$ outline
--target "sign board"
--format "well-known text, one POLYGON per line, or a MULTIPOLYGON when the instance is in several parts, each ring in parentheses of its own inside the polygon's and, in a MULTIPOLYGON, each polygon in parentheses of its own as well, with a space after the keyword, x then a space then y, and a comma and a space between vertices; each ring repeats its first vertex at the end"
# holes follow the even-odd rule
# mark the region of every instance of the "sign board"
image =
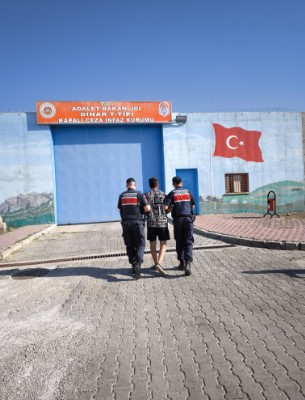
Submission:
POLYGON ((56 101, 40 101, 36 103, 37 119, 37 124, 58 124, 62 125, 67 124, 137 124, 172 123, 172 109, 170 101, 154 102, 110 102, 112 101, 84 102, 56 101))

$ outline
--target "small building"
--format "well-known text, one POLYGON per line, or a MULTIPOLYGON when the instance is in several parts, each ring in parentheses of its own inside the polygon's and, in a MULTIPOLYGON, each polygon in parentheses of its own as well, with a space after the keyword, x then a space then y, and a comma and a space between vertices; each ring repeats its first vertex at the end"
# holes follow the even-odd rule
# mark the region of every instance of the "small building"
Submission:
POLYGON ((276 193, 277 213, 305 211, 304 177, 305 143, 305 113, 294 112, 172 113, 171 102, 62 102, 44 101, 37 103, 36 113, 0 113, 0 215, 9 227, 45 223, 70 224, 103 222, 120 220, 117 205, 118 196, 125 188, 125 179, 131 176, 136 179, 138 190, 148 191, 148 179, 153 176, 159 177, 161 189, 168 192, 172 189, 171 178, 177 174, 183 178, 186 187, 190 188, 197 201, 196 214, 256 212, 263 214, 267 211, 267 195, 270 190, 276 193))

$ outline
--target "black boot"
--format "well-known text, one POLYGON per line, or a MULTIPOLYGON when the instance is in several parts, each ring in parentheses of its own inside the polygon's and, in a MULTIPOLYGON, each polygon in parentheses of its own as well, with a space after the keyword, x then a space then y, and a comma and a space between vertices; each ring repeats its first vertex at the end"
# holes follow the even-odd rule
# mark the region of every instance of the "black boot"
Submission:
POLYGON ((132 265, 132 275, 135 275, 135 267, 136 266, 132 265))
POLYGON ((135 278, 136 280, 140 279, 141 275, 140 268, 141 268, 141 264, 135 264, 134 267, 135 274, 135 278))
POLYGON ((185 270, 185 261, 184 260, 180 260, 180 263, 178 267, 178 270, 185 270))
POLYGON ((185 266, 185 275, 187 276, 191 275, 191 260, 187 260, 185 266))

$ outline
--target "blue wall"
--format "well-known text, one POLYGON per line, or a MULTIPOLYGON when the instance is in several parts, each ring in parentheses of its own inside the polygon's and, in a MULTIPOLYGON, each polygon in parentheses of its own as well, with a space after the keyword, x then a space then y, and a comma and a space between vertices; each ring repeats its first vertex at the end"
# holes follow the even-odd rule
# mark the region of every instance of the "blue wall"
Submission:
POLYGON ((57 209, 56 215, 58 224, 110 221, 120 220, 120 216, 117 207, 119 194, 126 189, 126 178, 133 177, 136 181, 138 190, 144 191, 148 190, 148 179, 152 176, 158 176, 162 187, 164 187, 163 154, 162 131, 160 125, 139 125, 126 126, 57 126, 52 129, 54 143, 57 209))
MULTIPOLYGON (((149 176, 156 175, 161 179, 163 174, 163 153, 162 149, 164 144, 164 165, 165 179, 163 187, 167 191, 172 190, 171 179, 178 169, 194 168, 198 170, 199 197, 201 213, 258 211, 264 213, 266 209, 266 197, 269 190, 274 190, 277 194, 277 211, 281 213, 305 210, 304 179, 304 158, 302 136, 302 113, 271 113, 188 113, 186 124, 163 125, 163 143, 161 131, 157 140, 146 130, 140 134, 147 146, 141 147, 141 156, 145 161, 142 165, 142 182, 138 182, 140 189, 147 190, 146 182, 149 176), (212 124, 219 124, 226 128, 238 127, 248 131, 261 131, 259 143, 263 158, 263 162, 246 161, 238 157, 230 158, 214 156, 215 142, 215 132, 212 124), (225 191, 225 181, 223 176, 227 173, 249 173, 249 194, 226 196, 225 191), (156 165, 152 161, 152 155, 161 152, 156 165)), ((0 212, 9 226, 14 227, 30 224, 54 222, 54 177, 52 137, 50 127, 36 125, 36 113, 0 113, 0 212)), ((127 143, 131 141, 128 134, 124 136, 127 143)), ((70 129, 63 127, 59 129, 70 129)))

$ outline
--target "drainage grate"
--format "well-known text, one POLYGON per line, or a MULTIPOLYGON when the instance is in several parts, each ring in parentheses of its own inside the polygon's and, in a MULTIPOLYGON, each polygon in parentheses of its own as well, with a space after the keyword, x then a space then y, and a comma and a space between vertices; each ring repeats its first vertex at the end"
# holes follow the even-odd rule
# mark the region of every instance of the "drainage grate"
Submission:
MULTIPOLYGON (((198 246, 193 246, 193 251, 200 250, 220 249, 222 248, 235 247, 235 245, 231 244, 223 244, 221 245, 216 245, 198 246)), ((166 253, 171 252, 176 252, 176 250, 172 248, 166 250, 166 253)), ((145 251, 145 254, 150 254, 150 251, 145 251)))
POLYGON ((13 279, 21 280, 28 279, 32 279, 37 277, 41 277, 47 275, 50 271, 49 269, 43 268, 36 268, 32 269, 28 269, 16 272, 12 276, 13 279))
MULTIPOLYGON (((89 260, 97 259, 108 258, 122 257, 127 256, 126 252, 118 252, 116 253, 110 253, 90 255, 65 257, 61 258, 47 259, 20 261, 4 263, 0 263, 0 268, 7 267, 23 266, 32 265, 44 264, 55 263, 61 263, 74 261, 89 260)), ((199 250, 204 250, 219 249, 231 247, 236 247, 232 244, 223 244, 219 245, 215 244, 216 245, 194 246, 193 249, 194 251, 199 250)), ((165 251, 168 253, 176 252, 175 248, 169 248, 165 251)), ((144 254, 150 254, 150 250, 145 250, 144 254)))

